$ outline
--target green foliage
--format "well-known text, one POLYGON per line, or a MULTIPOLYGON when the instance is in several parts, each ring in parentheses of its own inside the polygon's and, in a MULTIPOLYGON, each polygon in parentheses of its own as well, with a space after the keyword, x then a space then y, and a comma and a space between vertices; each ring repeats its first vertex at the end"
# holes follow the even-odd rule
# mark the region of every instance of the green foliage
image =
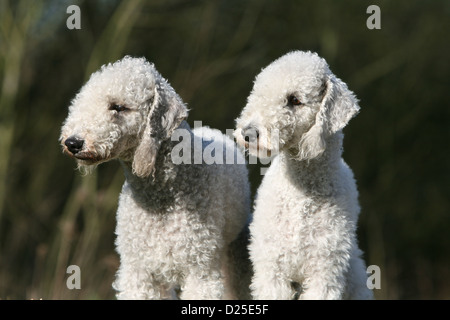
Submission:
MULTIPOLYGON (((450 3, 444 0, 428 2, 414 0, 365 2, 321 0, 317 1, 220 0, 214 1, 163 0, 141 1, 73 1, 81 7, 81 30, 66 29, 68 1, 15 1, 1 0, 0 5, 0 299, 114 299, 111 284, 118 266, 118 257, 114 250, 115 213, 123 175, 117 163, 102 164, 92 175, 81 176, 72 160, 62 154, 58 141, 60 128, 70 101, 92 72, 105 63, 114 61, 126 54, 147 57, 171 83, 191 109, 189 123, 197 120, 222 130, 234 128, 234 120, 244 106, 255 76, 261 68, 288 51, 296 49, 316 51, 328 61, 334 73, 344 80, 360 99, 361 112, 346 129, 344 158, 353 169, 358 182, 362 211, 358 236, 368 264, 380 265, 382 284, 375 297, 389 299, 408 298, 425 299, 450 297, 449 243, 447 233, 450 226, 449 110, 448 106, 450 3), (381 10, 381 30, 369 30, 366 26, 368 4, 377 4, 381 10), (73 263, 81 267, 81 290, 68 290, 66 268, 73 263)), ((260 165, 250 166, 253 194, 261 181, 260 165)))

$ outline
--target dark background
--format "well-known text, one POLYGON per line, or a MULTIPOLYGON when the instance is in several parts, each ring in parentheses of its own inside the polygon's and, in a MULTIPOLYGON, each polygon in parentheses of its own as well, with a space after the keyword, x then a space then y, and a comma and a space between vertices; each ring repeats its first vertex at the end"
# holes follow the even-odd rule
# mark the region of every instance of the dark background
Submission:
MULTIPOLYGON (((330 0, 308 1, 231 0, 211 1, 154 0, 150 1, 58 1, 0 0, 0 299, 114 299, 111 284, 118 266, 118 257, 114 250, 115 213, 123 175, 117 162, 100 165, 93 174, 82 177, 73 160, 63 155, 58 141, 60 129, 70 101, 92 73, 103 64, 117 60, 125 55, 144 56, 167 78, 191 109, 189 124, 196 120, 223 131, 234 128, 234 121, 244 106, 254 78, 264 66, 289 51, 298 49, 316 51, 327 60, 333 72, 347 83, 360 99, 361 113, 345 127, 344 158, 353 170, 358 183, 362 211, 359 223, 358 237, 368 265, 378 265, 381 270, 381 288, 374 293, 378 299, 450 299, 450 242, 449 107, 448 100, 450 61, 450 1, 334 1, 330 0), (381 10, 381 30, 369 30, 366 26, 367 6, 377 4, 381 10), (75 3, 81 8, 81 30, 68 30, 66 7, 75 3), (68 290, 66 268, 73 264, 81 267, 81 290, 68 290)), ((260 165, 250 165, 253 195, 261 180, 260 165)))

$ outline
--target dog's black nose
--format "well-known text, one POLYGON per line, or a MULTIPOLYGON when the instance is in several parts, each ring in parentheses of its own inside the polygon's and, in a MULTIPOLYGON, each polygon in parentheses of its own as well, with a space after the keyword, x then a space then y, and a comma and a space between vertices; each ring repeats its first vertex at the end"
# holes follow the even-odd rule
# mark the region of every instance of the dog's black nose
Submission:
POLYGON ((73 154, 76 154, 82 150, 84 144, 84 140, 78 138, 73 136, 72 136, 68 138, 67 138, 64 143, 69 151, 73 154))
POLYGON ((257 128, 255 126, 251 125, 248 126, 242 129, 241 133, 243 137, 246 142, 255 142, 259 136, 259 132, 257 128))

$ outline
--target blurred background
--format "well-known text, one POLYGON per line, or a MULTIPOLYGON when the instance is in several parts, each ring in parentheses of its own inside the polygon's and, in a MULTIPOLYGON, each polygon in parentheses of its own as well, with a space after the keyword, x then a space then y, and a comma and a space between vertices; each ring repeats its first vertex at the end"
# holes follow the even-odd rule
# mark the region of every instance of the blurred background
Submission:
MULTIPOLYGON (((75 162, 62 154, 58 141, 60 129, 70 101, 93 71, 126 55, 143 56, 154 63, 163 76, 167 78, 191 109, 188 121, 192 126, 194 119, 221 130, 234 128, 234 121, 244 106, 254 78, 265 65, 291 50, 314 50, 327 60, 333 72, 347 83, 360 99, 361 113, 345 127, 344 158, 353 170, 358 183, 362 210, 359 224, 358 237, 368 265, 379 265, 381 272, 381 288, 374 292, 377 299, 450 299, 450 167, 449 163, 450 111, 448 95, 450 87, 450 1, 410 1, 302 1, 238 0, 60 1, 0 0, 0 299, 114 299, 111 286, 119 261, 114 248, 115 210, 124 176, 117 162, 102 164, 92 175, 82 176, 76 169, 75 162), (81 267, 81 290, 68 290, 66 269, 70 264, 81 267), (365 11, 373 3, 381 8, 381 30, 369 30, 365 24, 369 16, 365 11), (65 23, 70 16, 65 9, 73 3, 81 8, 81 30, 69 30, 65 23)), ((259 165, 250 165, 253 196, 261 180, 259 165)))

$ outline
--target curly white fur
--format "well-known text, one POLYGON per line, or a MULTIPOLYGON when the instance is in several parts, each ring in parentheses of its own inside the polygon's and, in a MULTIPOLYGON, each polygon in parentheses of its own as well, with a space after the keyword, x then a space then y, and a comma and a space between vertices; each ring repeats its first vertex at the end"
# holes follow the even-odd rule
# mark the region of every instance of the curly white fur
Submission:
POLYGON ((258 190, 253 219, 250 229, 251 235, 250 254, 255 273, 251 285, 253 296, 257 299, 290 299, 298 297, 302 299, 371 299, 373 293, 366 286, 367 277, 364 262, 357 244, 356 230, 359 211, 358 194, 352 171, 341 158, 343 134, 341 130, 359 110, 357 99, 342 81, 333 75, 324 59, 311 52, 296 51, 287 54, 272 63, 257 76, 246 106, 237 122, 236 137, 239 143, 246 146, 252 154, 259 156, 263 154, 276 155, 258 190))
POLYGON ((174 298, 176 294, 185 299, 245 298, 245 278, 240 276, 247 271, 245 263, 245 226, 248 221, 250 208, 249 186, 245 164, 174 164, 171 158, 171 151, 178 142, 169 139, 175 130, 185 130, 197 143, 192 143, 192 148, 204 148, 212 143, 224 148, 224 152, 235 154, 240 163, 246 163, 234 142, 217 130, 206 128, 191 130, 185 119, 189 113, 186 106, 170 85, 156 70, 153 65, 142 58, 132 58, 127 56, 121 60, 104 66, 90 78, 72 102, 60 138, 65 152, 76 159, 80 166, 88 168, 112 159, 119 159, 124 170, 126 179, 121 192, 117 214, 116 243, 121 262, 114 285, 119 299, 153 299, 174 298))

